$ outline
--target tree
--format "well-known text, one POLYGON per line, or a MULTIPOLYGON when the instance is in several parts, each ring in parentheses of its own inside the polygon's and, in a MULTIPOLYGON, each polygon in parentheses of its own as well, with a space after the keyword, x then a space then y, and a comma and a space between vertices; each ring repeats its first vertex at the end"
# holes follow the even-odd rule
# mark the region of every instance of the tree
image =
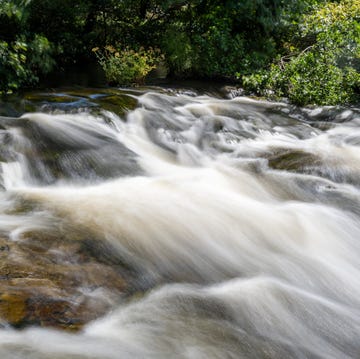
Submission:
POLYGON ((12 91, 24 86, 36 83, 41 73, 47 73, 53 68, 54 62, 52 57, 53 47, 45 37, 38 34, 32 34, 27 27, 27 22, 29 14, 29 1, 13 0, 11 1, 0 1, 0 92, 5 93, 12 91))

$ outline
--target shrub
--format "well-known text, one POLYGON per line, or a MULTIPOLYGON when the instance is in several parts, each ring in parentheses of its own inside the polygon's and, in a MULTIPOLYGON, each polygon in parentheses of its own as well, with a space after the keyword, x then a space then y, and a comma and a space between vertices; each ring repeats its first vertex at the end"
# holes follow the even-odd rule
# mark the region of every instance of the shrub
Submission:
POLYGON ((241 1, 231 0, 223 1, 216 0, 212 1, 197 1, 183 2, 182 6, 179 6, 175 17, 170 16, 167 22, 164 22, 166 30, 161 37, 160 44, 165 53, 168 65, 172 74, 184 77, 192 76, 210 78, 233 78, 236 72, 247 73, 260 69, 270 63, 274 53, 275 47, 273 42, 272 33, 276 27, 279 15, 277 9, 282 1, 278 0, 245 0, 241 1))
POLYGON ((0 41, 0 90, 3 94, 16 89, 20 86, 26 81, 28 72, 26 68, 26 56, 28 48, 26 43, 19 41, 10 44, 4 41, 0 41))
POLYGON ((353 68, 349 67, 341 68, 337 66, 336 58, 331 54, 325 54, 314 51, 309 51, 293 58, 283 69, 279 66, 273 66, 268 77, 268 87, 275 87, 277 95, 284 95, 288 97, 291 102, 300 105, 314 104, 323 105, 332 105, 348 103, 354 100, 354 86, 360 79, 359 74, 353 68))
POLYGON ((27 19, 29 14, 28 7, 30 0, 10 0, 6 1, 0 0, 0 93, 7 93, 22 87, 36 84, 39 80, 39 75, 47 73, 51 71, 55 64, 53 57, 55 50, 54 46, 50 43, 46 37, 38 34, 29 32, 27 25, 27 19))
POLYGON ((0 41, 0 92, 5 93, 12 91, 24 86, 33 85, 37 83, 39 79, 39 75, 49 73, 55 64, 55 62, 52 57, 53 47, 45 37, 38 35, 36 35, 30 42, 24 37, 19 37, 13 42, 9 43, 5 41, 0 41))
POLYGON ((314 104, 325 105, 345 104, 359 101, 360 81, 360 0, 344 0, 337 3, 330 2, 320 6, 311 13, 303 18, 299 23, 299 34, 294 37, 290 43, 284 43, 284 48, 288 48, 288 53, 277 60, 266 73, 243 77, 242 80, 244 87, 250 91, 259 90, 260 95, 272 88, 274 94, 279 97, 286 96, 294 103, 300 105, 314 104), (305 44, 307 48, 300 48, 301 44, 305 44))
POLYGON ((123 50, 119 50, 112 46, 107 46, 102 50, 98 48, 93 48, 92 50, 95 54, 99 63, 102 67, 105 73, 108 82, 114 85, 116 84, 127 85, 135 83, 143 83, 145 78, 151 70, 156 67, 157 63, 161 61, 163 57, 158 49, 149 48, 148 51, 141 47, 136 51, 127 47, 123 50))
POLYGON ((164 38, 162 42, 162 47, 166 55, 167 63, 170 69, 171 74, 185 77, 192 74, 194 64, 198 62, 198 56, 189 36, 184 30, 173 25, 174 26, 169 27, 164 34, 164 38))

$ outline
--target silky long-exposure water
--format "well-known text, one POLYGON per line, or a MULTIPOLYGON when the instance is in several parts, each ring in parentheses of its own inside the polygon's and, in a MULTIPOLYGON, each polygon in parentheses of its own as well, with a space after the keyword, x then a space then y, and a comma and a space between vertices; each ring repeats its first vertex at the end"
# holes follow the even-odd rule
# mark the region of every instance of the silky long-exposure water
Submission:
MULTIPOLYGON (((52 100, 46 101, 46 95, 28 101, 28 112, 18 116, 0 118, 1 158, 0 232, 7 246, 0 259, 4 264, 10 255, 14 261, 22 261, 11 250, 12 243, 25 246, 30 240, 29 233, 51 233, 46 241, 56 241, 56 246, 42 256, 49 259, 49 267, 61 264, 63 269, 81 273, 72 260, 66 260, 59 237, 82 241, 83 237, 96 238, 96 252, 110 247, 111 257, 102 260, 110 265, 117 257, 129 274, 126 281, 133 281, 124 296, 100 286, 95 288, 85 283, 75 284, 86 298, 101 298, 107 309, 75 333, 30 324, 14 326, 5 318, 0 324, 0 357, 5 359, 178 358, 360 358, 360 110, 340 108, 297 109, 282 103, 272 103, 240 97, 224 98, 181 91, 153 89, 143 90, 83 91, 52 94, 52 100)), ((11 286, 20 287, 22 282, 12 279, 11 286)))

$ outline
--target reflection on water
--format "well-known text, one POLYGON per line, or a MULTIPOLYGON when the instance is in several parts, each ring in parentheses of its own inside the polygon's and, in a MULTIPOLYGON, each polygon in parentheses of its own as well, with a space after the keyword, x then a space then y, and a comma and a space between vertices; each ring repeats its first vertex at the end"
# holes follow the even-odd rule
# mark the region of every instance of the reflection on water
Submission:
POLYGON ((0 332, 0 353, 2 358, 351 358, 360 357, 360 243, 359 206, 360 151, 360 109, 336 108, 298 109, 285 104, 257 101, 232 95, 224 98, 223 93, 200 95, 191 90, 146 88, 130 90, 69 90, 62 93, 27 95, 20 101, 25 110, 20 117, 0 117, 0 151, 2 192, 0 196, 1 265, 2 291, 0 298, 0 312, 4 318, 0 332), (74 333, 46 328, 72 329, 74 333))

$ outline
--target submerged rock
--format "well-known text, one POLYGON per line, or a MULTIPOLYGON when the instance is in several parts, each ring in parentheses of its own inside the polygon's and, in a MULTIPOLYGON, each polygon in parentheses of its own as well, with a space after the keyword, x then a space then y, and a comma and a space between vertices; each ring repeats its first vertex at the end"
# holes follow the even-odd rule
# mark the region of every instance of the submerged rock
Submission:
POLYGON ((321 166, 323 161, 314 154, 303 151, 297 150, 285 150, 275 152, 268 157, 268 163, 270 168, 280 170, 285 170, 295 172, 308 173, 312 173, 316 168, 321 166))
POLYGON ((99 96, 93 99, 94 102, 100 105, 101 109, 106 109, 104 110, 110 111, 120 116, 124 115, 130 110, 134 110, 137 105, 137 101, 134 97, 123 94, 110 94, 103 96, 99 96))
POLYGON ((27 115, 20 118, 0 118, 0 131, 3 124, 5 129, 0 133, 0 162, 12 163, 21 168, 23 177, 30 183, 51 184, 59 180, 70 180, 74 182, 94 182, 106 179, 139 174, 144 173, 137 161, 137 155, 118 140, 116 131, 104 121, 96 121, 94 117, 84 114, 77 116, 69 116, 49 115, 36 113, 27 115))
POLYGON ((74 239, 43 233, 24 233, 22 240, 12 241, 6 238, 0 238, 0 322, 4 321, 15 327, 20 328, 30 325, 49 326, 69 330, 78 330, 86 323, 104 314, 134 289, 132 286, 135 275, 127 265, 114 256, 113 251, 107 246, 94 239, 78 238, 80 234, 75 234, 74 239))

